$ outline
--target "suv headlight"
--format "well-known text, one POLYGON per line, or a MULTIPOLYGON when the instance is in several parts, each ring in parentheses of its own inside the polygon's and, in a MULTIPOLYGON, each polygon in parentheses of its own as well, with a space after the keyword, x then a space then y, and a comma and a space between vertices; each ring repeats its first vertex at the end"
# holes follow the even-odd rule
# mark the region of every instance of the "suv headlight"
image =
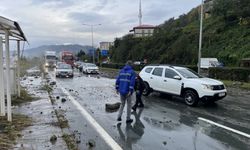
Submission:
POLYGON ((206 84, 202 84, 202 88, 206 90, 213 90, 213 86, 211 85, 206 84))

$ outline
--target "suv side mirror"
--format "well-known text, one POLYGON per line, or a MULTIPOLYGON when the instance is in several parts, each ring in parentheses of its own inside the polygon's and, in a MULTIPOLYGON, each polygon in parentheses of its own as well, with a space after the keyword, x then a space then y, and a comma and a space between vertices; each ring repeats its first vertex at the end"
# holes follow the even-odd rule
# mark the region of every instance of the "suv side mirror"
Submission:
POLYGON ((181 80, 181 77, 177 75, 173 77, 173 78, 177 80, 181 80))

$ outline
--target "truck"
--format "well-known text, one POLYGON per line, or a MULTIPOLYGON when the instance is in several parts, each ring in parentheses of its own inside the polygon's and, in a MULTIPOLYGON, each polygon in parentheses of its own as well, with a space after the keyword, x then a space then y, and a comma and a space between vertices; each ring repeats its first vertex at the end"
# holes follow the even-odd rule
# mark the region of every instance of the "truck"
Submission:
POLYGON ((45 67, 56 67, 57 58, 56 53, 55 51, 45 51, 44 57, 45 63, 45 67))
POLYGON ((211 67, 223 67, 223 64, 219 62, 217 58, 201 58, 201 64, 200 68, 205 69, 207 69, 211 67))
POLYGON ((74 54, 72 52, 68 51, 64 51, 60 52, 59 56, 59 60, 64 63, 71 65, 73 67, 74 67, 74 63, 75 59, 74 58, 74 54))

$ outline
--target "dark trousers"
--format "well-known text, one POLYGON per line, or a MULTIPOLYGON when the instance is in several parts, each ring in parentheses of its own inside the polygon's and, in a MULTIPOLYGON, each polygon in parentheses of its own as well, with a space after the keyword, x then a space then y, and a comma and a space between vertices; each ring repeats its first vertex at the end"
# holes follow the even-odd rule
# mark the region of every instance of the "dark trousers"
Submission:
POLYGON ((141 92, 136 92, 136 101, 134 106, 133 107, 137 108, 139 106, 143 106, 144 105, 141 98, 142 94, 141 92))

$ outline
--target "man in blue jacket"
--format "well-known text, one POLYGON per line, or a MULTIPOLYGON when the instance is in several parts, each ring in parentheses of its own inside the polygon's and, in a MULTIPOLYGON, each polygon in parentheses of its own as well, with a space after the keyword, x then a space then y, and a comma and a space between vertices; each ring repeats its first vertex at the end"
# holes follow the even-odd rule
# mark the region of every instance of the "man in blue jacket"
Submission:
POLYGON ((119 110, 118 117, 117 121, 121 121, 121 119, 123 111, 126 101, 127 101, 127 118, 126 122, 129 123, 133 122, 134 121, 130 118, 131 114, 131 109, 132 101, 131 103, 132 97, 131 99, 134 89, 135 81, 135 77, 136 75, 134 71, 131 66, 132 65, 132 61, 127 61, 126 65, 122 68, 116 80, 116 87, 117 93, 121 93, 120 94, 121 105, 119 110))

